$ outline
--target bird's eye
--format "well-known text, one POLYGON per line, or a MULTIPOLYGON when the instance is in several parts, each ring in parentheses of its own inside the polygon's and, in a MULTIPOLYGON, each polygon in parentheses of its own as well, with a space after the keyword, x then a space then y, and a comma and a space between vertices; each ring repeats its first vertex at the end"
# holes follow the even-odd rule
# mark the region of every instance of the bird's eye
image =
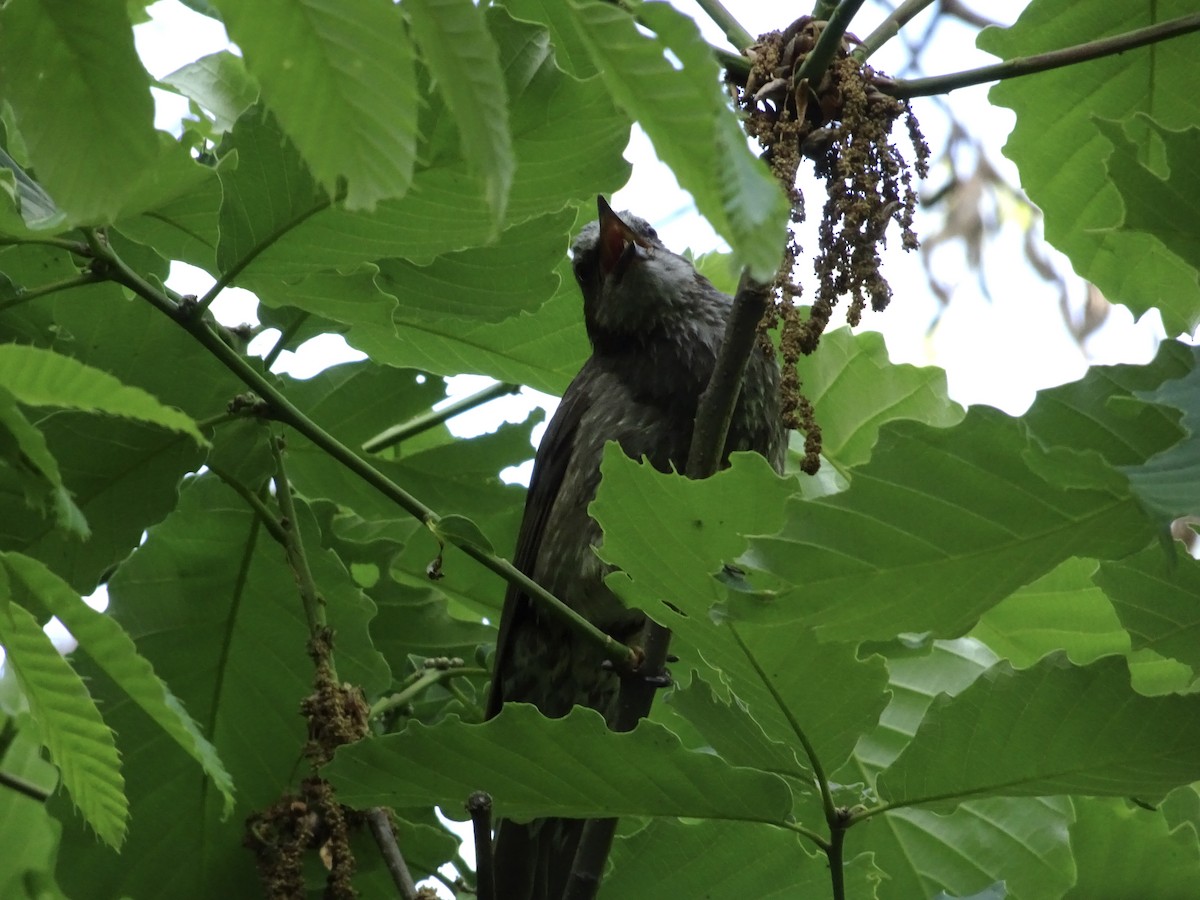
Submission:
POLYGON ((594 254, 577 254, 573 262, 573 270, 576 280, 581 286, 594 279, 595 272, 598 260, 594 254))

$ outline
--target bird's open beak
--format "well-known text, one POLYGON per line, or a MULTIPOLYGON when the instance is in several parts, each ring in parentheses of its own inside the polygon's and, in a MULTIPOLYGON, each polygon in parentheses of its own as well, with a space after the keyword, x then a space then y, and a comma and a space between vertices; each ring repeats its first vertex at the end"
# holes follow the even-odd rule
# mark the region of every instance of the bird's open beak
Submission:
POLYGON ((600 229, 599 242, 599 258, 601 272, 605 278, 614 277, 618 282, 637 252, 637 247, 650 248, 651 244, 645 238, 638 234, 617 215, 602 196, 597 196, 600 229))

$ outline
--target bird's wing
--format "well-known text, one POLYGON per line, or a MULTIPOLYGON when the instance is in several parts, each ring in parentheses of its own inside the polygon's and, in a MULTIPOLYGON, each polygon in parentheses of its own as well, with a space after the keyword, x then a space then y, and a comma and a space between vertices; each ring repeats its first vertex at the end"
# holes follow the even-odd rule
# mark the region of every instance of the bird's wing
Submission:
MULTIPOLYGON (((589 403, 593 361, 589 360, 567 389, 538 446, 513 561, 515 567, 528 576, 533 576, 547 521, 573 455, 576 432, 589 403)), ((486 712, 486 719, 498 714, 503 699, 501 693, 502 673, 507 665, 511 647, 513 631, 533 614, 532 600, 515 585, 509 584, 501 617, 493 666, 493 677, 486 712)))

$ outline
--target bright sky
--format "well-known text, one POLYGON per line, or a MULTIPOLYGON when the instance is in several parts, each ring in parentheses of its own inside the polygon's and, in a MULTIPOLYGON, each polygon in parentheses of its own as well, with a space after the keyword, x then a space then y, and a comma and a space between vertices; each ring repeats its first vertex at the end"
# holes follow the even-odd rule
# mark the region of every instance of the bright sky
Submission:
MULTIPOLYGON (((1029 405, 1037 389, 1080 378, 1088 363, 1145 362, 1152 356, 1162 328, 1154 313, 1136 325, 1124 307, 1113 307, 1105 325, 1089 340, 1086 359, 1063 325, 1057 287, 1041 281, 1025 266, 1003 264, 1023 257, 1023 235, 1016 206, 1001 211, 1003 223, 986 256, 991 299, 984 297, 958 246, 944 248, 936 257, 939 278, 954 285, 953 301, 930 332, 940 307, 930 293, 918 257, 897 252, 885 256, 885 270, 896 296, 886 314, 866 313, 863 326, 883 332, 893 361, 939 366, 947 370, 951 395, 964 404, 987 403, 1017 415, 1029 405)), ((625 155, 635 164, 631 182, 611 199, 615 209, 629 208, 652 222, 672 249, 725 249, 666 167, 658 162, 646 137, 636 131, 625 155)), ((172 0, 162 0, 149 8, 153 21, 136 27, 137 47, 150 74, 160 78, 194 59, 229 46, 222 26, 172 0)), ((985 86, 954 92, 950 104, 987 145, 990 162, 1014 185, 1020 181, 1000 150, 1012 121, 1011 114, 988 106, 985 86)), ((536 404, 552 408, 556 400, 527 391, 452 420, 455 432, 466 435, 493 430, 504 420, 521 421, 536 404)), ((297 354, 283 354, 275 369, 306 378, 331 364, 362 357, 335 336, 306 343, 297 354)), ((942 30, 924 59, 938 62, 938 71, 952 71, 985 64, 992 59, 973 49, 973 36, 967 27, 950 25, 942 30)), ((752 34, 785 26, 778 0, 727 0, 727 5, 752 34)), ((214 313, 227 324, 256 321, 254 296, 238 289, 227 289, 214 305, 214 313)), ((177 263, 172 269, 171 286, 183 293, 203 294, 212 284, 211 275, 177 263)), ((156 90, 158 127, 175 132, 187 110, 185 100, 156 90)), ((944 117, 927 99, 913 103, 936 157, 944 117)), ((903 67, 904 50, 887 46, 871 60, 877 68, 893 73, 903 67)), ((693 0, 673 0, 677 6, 697 18, 710 42, 723 43, 722 34, 702 16, 693 0)), ((491 381, 474 375, 447 380, 451 396, 473 393, 491 381)), ((992 12, 1002 6, 1014 17, 1022 4, 978 4, 978 8, 992 12)), ((942 187, 948 174, 935 168, 926 189, 942 187)), ((251 348, 262 352, 273 343, 276 332, 267 332, 251 348)), ((867 6, 867 24, 857 32, 863 37, 881 14, 867 6)), ((1057 269, 1070 273, 1066 260, 1052 253, 1057 269)), ((1077 306, 1084 286, 1071 275, 1077 306)), ((506 473, 512 479, 527 480, 528 469, 506 473)), ((921 34, 926 16, 921 16, 912 33, 921 34)))

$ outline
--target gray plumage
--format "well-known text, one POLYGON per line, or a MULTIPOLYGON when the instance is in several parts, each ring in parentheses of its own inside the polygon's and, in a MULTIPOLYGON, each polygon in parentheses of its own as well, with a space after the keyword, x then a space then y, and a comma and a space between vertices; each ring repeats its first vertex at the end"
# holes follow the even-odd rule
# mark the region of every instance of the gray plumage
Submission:
MULTIPOLYGON (((628 213, 614 214, 600 197, 600 220, 584 227, 572 246, 573 269, 584 299, 584 318, 593 353, 569 386, 538 447, 514 560, 516 566, 602 629, 625 642, 636 639, 644 618, 626 609, 602 582, 609 570, 592 549, 603 540, 599 526, 586 512, 600 482, 599 469, 606 441, 617 440, 625 454, 665 472, 685 468, 698 401, 710 379, 732 301, 697 272, 689 260, 666 249, 649 223, 628 213)), ((509 701, 534 703, 546 716, 560 717, 578 703, 611 715, 618 677, 601 667, 602 657, 568 629, 540 614, 528 597, 510 585, 501 619, 488 717, 509 701)), ((580 823, 543 819, 526 826, 503 823, 498 829, 495 858, 498 898, 504 900, 559 900, 573 856, 580 823)), ((764 353, 753 352, 725 446, 724 458, 733 450, 756 450, 781 471, 787 436, 779 415, 777 363, 764 353)))

